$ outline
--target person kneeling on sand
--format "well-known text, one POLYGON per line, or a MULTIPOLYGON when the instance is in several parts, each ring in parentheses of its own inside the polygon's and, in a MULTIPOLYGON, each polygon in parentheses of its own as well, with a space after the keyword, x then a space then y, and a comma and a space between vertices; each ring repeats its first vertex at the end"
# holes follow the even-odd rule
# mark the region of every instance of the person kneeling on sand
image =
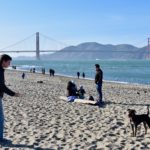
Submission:
POLYGON ((81 85, 79 90, 78 91, 79 97, 80 99, 84 99, 85 98, 84 94, 86 93, 82 85, 81 85))
POLYGON ((76 84, 72 81, 69 81, 67 85, 67 97, 69 102, 74 101, 74 98, 75 100, 78 96, 76 84))

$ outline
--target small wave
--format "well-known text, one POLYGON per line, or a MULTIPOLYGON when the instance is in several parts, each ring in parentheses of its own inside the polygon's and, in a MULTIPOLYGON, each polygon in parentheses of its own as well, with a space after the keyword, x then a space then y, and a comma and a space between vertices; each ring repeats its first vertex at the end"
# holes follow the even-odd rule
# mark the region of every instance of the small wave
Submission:
POLYGON ((16 67, 23 68, 41 68, 43 66, 31 65, 20 65, 16 67))

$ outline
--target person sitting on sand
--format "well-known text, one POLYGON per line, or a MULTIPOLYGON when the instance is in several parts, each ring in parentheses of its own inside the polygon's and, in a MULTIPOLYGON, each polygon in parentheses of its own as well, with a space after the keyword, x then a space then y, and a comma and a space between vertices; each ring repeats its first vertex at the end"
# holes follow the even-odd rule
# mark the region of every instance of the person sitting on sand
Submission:
POLYGON ((67 95, 68 101, 74 101, 74 99, 76 99, 78 95, 77 92, 76 84, 74 82, 70 81, 69 81, 67 85, 67 95))
POLYGON ((84 99, 85 98, 84 94, 86 93, 83 87, 84 86, 80 86, 80 89, 78 91, 79 97, 80 99, 84 99))

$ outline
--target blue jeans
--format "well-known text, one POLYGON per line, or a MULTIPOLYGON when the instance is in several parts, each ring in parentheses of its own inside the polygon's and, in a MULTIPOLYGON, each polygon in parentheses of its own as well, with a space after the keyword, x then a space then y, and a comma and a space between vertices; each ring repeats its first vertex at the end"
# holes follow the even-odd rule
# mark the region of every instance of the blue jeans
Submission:
POLYGON ((76 96, 68 96, 67 99, 68 97, 68 102, 72 102, 78 97, 76 96))
POLYGON ((97 94, 98 92, 98 98, 99 96, 98 101, 100 101, 101 102, 103 97, 102 92, 102 84, 96 84, 97 94))
POLYGON ((0 139, 3 139, 3 135, 4 125, 4 115, 3 110, 2 97, 0 97, 0 139))

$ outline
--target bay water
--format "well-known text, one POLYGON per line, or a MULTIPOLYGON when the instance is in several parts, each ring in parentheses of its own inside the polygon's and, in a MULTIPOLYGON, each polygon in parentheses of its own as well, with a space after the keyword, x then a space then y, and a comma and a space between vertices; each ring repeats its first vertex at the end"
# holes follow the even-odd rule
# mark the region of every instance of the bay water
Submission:
POLYGON ((75 60, 77 61, 71 60, 58 61, 48 60, 14 60, 11 64, 17 66, 17 69, 21 70, 25 70, 29 71, 32 68, 36 68, 36 71, 41 72, 41 68, 45 68, 47 73, 48 73, 50 68, 55 70, 56 74, 60 75, 77 77, 76 76, 77 72, 78 72, 82 75, 83 71, 85 73, 85 77, 90 79, 94 79, 95 75, 95 64, 100 64, 102 71, 103 69, 104 80, 119 82, 128 83, 148 84, 150 84, 150 60, 85 60, 75 60))

